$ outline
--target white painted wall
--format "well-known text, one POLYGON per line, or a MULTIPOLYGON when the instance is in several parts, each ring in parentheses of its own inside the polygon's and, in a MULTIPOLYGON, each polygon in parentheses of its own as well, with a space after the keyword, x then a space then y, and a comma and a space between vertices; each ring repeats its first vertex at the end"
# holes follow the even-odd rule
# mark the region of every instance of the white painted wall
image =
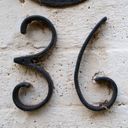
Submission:
POLYGON ((128 128, 128 54, 128 0, 88 0, 88 1, 76 6, 63 9, 50 8, 38 5, 38 4, 26 0, 24 4, 17 0, 0 0, 0 77, 1 81, 0 92, 0 128, 86 128, 128 128), (42 63, 49 72, 53 79, 55 88, 52 98, 46 106, 37 111, 28 113, 22 111, 15 107, 12 100, 12 91, 16 84, 23 81, 27 81, 32 82, 34 87, 23 93, 22 99, 24 103, 32 104, 37 103, 46 95, 47 85, 42 78, 29 70, 13 63, 13 58, 19 56, 35 53, 42 50, 45 45, 46 47, 49 39, 50 39, 48 31, 36 30, 32 29, 26 36, 20 34, 20 25, 24 18, 31 15, 36 15, 36 14, 44 16, 48 18, 53 22, 58 34, 58 39, 56 47, 47 61, 42 63), (84 107, 79 100, 74 87, 73 73, 78 53, 88 34, 99 20, 106 15, 108 18, 107 24, 103 25, 99 35, 88 48, 85 56, 82 61, 81 68, 82 72, 80 75, 80 83, 81 83, 84 95, 90 102, 98 102, 110 97, 108 89, 92 83, 91 78, 97 72, 101 72, 105 75, 112 78, 117 83, 119 91, 117 100, 112 108, 108 111, 99 113, 93 112, 84 107))

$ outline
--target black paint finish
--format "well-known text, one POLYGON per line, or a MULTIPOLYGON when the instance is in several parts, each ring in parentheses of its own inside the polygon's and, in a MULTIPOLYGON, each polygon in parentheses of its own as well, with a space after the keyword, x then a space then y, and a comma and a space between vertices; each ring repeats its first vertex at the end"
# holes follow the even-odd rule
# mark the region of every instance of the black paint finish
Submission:
POLYGON ((87 1, 85 0, 39 0, 40 4, 43 5, 54 7, 60 7, 73 5, 78 4, 84 1, 87 1))
POLYGON ((89 109, 95 111, 99 111, 109 109, 114 103, 117 97, 118 89, 115 82, 111 79, 107 77, 96 77, 94 80, 98 83, 100 84, 102 82, 107 82, 108 84, 112 89, 113 93, 111 98, 110 101, 106 101, 102 103, 99 104, 99 106, 95 106, 88 103, 85 99, 81 91, 78 78, 79 70, 82 57, 85 50, 87 46, 97 30, 98 30, 101 25, 106 22, 107 18, 108 17, 104 17, 104 18, 100 20, 98 24, 96 25, 87 38, 82 47, 80 51, 78 56, 76 65, 75 70, 74 77, 75 87, 80 100, 83 104, 85 106, 89 109))
POLYGON ((42 67, 37 64, 40 60, 40 58, 44 57, 55 45, 57 38, 56 30, 55 29, 53 25, 49 20, 44 17, 36 15, 26 18, 22 23, 21 26, 21 32, 22 34, 26 34, 26 30, 28 25, 32 22, 35 21, 44 24, 46 24, 52 33, 52 38, 50 43, 43 51, 33 55, 24 56, 20 57, 14 58, 14 62, 18 64, 23 65, 25 66, 33 69, 40 73, 46 80, 48 84, 48 93, 46 97, 43 101, 38 104, 34 105, 26 105, 21 102, 19 98, 19 92, 21 88, 28 88, 33 85, 30 84, 32 83, 24 82, 23 82, 19 84, 14 88, 12 97, 13 97, 14 104, 20 109, 24 111, 32 111, 38 109, 47 103, 50 99, 52 95, 53 91, 53 82, 48 72, 42 67))

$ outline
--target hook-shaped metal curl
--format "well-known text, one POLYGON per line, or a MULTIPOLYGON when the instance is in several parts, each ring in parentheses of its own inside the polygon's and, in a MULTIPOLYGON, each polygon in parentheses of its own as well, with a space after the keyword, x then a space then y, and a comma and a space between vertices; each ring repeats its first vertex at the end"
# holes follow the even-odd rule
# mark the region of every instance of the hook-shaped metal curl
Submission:
POLYGON ((106 22, 107 18, 108 17, 105 17, 101 19, 94 28, 89 35, 83 45, 79 53, 76 64, 74 76, 75 87, 80 100, 83 104, 85 106, 89 109, 95 111, 99 111, 103 110, 110 109, 110 108, 114 103, 117 97, 118 89, 116 83, 111 79, 107 77, 96 77, 94 80, 98 83, 100 84, 102 82, 107 82, 108 84, 112 89, 113 93, 111 99, 109 101, 105 101, 105 102, 99 104, 99 106, 95 106, 91 104, 90 105, 84 97, 81 91, 79 84, 78 76, 79 72, 80 65, 82 58, 84 52, 87 46, 97 30, 98 30, 101 25, 106 22))
POLYGON ((25 105, 24 102, 23 104, 19 98, 19 92, 21 88, 29 88, 31 85, 31 83, 25 82, 23 82, 19 84, 14 88, 12 96, 14 103, 18 108, 24 111, 32 111, 38 109, 47 103, 50 99, 52 95, 53 91, 53 82, 49 74, 44 68, 39 66, 37 63, 38 61, 39 63, 40 58, 45 56, 49 51, 53 46, 54 48, 57 38, 57 34, 55 29, 52 23, 46 18, 41 16, 35 15, 27 18, 22 22, 21 27, 21 33, 24 34, 26 33, 27 27, 30 23, 34 21, 44 24, 46 24, 49 29, 52 33, 52 38, 50 43, 43 51, 33 55, 24 56, 20 57, 14 58, 14 62, 18 64, 23 65, 27 67, 29 67, 35 70, 41 74, 46 80, 48 84, 48 93, 44 100, 38 104, 34 105, 25 105))
POLYGON ((73 5, 78 4, 87 0, 38 0, 38 2, 42 5, 44 5, 54 7, 63 7, 73 5))

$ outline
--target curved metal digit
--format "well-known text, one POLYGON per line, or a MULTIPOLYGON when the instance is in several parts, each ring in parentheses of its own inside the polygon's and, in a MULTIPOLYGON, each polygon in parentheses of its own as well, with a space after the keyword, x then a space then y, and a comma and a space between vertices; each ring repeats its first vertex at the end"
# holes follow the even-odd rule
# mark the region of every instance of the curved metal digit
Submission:
POLYGON ((95 111, 99 111, 103 110, 108 109, 113 105, 117 97, 118 90, 117 87, 116 83, 111 79, 107 77, 98 77, 94 79, 97 83, 106 82, 111 86, 113 93, 111 98, 110 101, 104 102, 99 104, 99 106, 95 106, 88 103, 85 99, 81 91, 79 84, 78 77, 79 69, 81 61, 84 51, 86 48, 91 39, 94 35, 97 30, 102 24, 106 22, 107 18, 108 17, 103 17, 105 18, 102 18, 99 22, 94 28, 89 35, 83 45, 80 51, 78 56, 76 65, 75 70, 74 77, 75 87, 80 100, 83 104, 85 106, 89 109, 95 111))
POLYGON ((31 68, 42 74, 42 75, 46 80, 48 84, 48 93, 44 100, 38 104, 34 105, 27 105, 23 104, 19 98, 19 92, 21 88, 29 88, 31 85, 31 83, 25 82, 23 82, 19 84, 14 88, 12 96, 13 98, 14 104, 20 109, 24 111, 32 111, 38 109, 48 102, 50 99, 52 95, 53 89, 53 82, 49 74, 44 68, 39 66, 37 63, 41 57, 44 57, 49 51, 53 46, 54 48, 57 38, 57 36, 56 31, 53 25, 49 20, 44 17, 36 15, 26 18, 22 23, 21 26, 21 32, 22 34, 26 34, 26 30, 28 25, 32 22, 35 21, 39 22, 43 24, 46 24, 52 33, 52 38, 50 43, 43 51, 33 55, 24 56, 20 57, 14 58, 14 62, 18 64, 26 66, 31 68))
POLYGON ((39 1, 41 5, 44 5, 53 7, 57 7, 68 6, 78 4, 86 0, 38 0, 38 3, 39 1))

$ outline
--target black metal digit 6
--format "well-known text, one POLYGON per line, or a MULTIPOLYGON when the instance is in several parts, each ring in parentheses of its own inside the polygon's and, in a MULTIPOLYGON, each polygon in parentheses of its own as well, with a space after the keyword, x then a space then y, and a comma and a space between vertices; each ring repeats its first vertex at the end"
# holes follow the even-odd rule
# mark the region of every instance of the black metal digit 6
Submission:
POLYGON ((40 22, 41 23, 46 24, 52 33, 52 38, 50 43, 43 51, 33 55, 24 56, 20 57, 14 58, 14 62, 18 64, 26 66, 31 68, 42 74, 42 75, 46 80, 48 84, 48 93, 46 97, 43 101, 38 104, 34 105, 26 105, 21 102, 19 98, 19 92, 21 88, 27 88, 31 86, 31 83, 25 82, 23 82, 19 84, 14 88, 12 96, 14 103, 18 108, 24 111, 32 111, 38 109, 47 103, 50 99, 52 95, 53 89, 53 82, 48 72, 42 67, 41 67, 36 63, 34 62, 38 62, 40 59, 40 58, 45 56, 49 51, 53 46, 54 48, 57 38, 57 36, 56 31, 53 25, 49 20, 44 17, 36 15, 26 18, 22 23, 21 26, 21 32, 22 34, 26 34, 26 30, 28 25, 29 24, 34 21, 40 22))
POLYGON ((81 3, 82 2, 86 0, 38 0, 38 3, 39 1, 41 5, 44 5, 54 7, 60 7, 72 5, 81 3))
POLYGON ((88 103, 85 99, 82 93, 79 85, 78 76, 80 65, 81 61, 84 51, 86 48, 91 39, 94 35, 97 30, 102 24, 106 22, 107 18, 108 17, 104 17, 104 18, 100 20, 98 24, 96 25, 87 38, 82 47, 80 51, 78 56, 76 65, 75 70, 74 77, 75 87, 80 100, 83 104, 85 106, 89 109, 95 111, 99 111, 103 110, 108 109, 113 105, 117 97, 118 89, 115 82, 111 79, 107 77, 97 77, 94 79, 97 83, 104 82, 108 82, 112 89, 113 93, 111 98, 110 101, 99 104, 99 106, 95 106, 88 103))

